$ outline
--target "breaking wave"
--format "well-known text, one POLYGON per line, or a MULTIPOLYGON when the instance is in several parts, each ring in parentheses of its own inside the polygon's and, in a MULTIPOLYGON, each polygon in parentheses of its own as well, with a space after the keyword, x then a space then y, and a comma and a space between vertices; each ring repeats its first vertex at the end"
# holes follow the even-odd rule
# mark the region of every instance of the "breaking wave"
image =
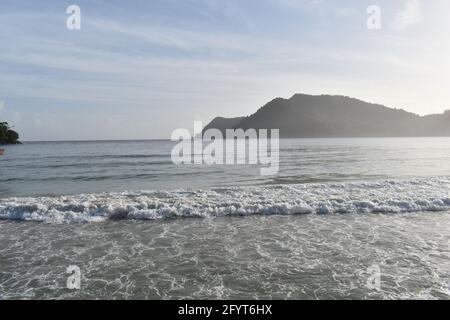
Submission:
POLYGON ((10 198, 0 199, 0 219, 5 220, 32 221, 51 223, 96 222, 111 220, 150 220, 175 218, 262 215, 325 214, 362 213, 389 213, 443 211, 450 210, 450 178, 417 178, 419 179, 339 183, 320 183, 296 185, 281 185, 249 187, 218 188, 207 190, 142 191, 115 193, 87 194, 70 196, 10 198))

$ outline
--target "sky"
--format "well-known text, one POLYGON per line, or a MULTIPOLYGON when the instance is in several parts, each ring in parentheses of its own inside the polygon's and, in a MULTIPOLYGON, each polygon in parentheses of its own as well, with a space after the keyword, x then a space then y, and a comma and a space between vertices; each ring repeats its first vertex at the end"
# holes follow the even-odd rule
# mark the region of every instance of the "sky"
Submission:
POLYGON ((162 0, 61 1, 53 0, 30 1, 19 0, 2 0, 0 7, 0 119, 13 125, 24 141, 54 140, 167 139, 176 128, 186 128, 192 131, 194 120, 202 120, 205 125, 216 116, 230 117, 248 115, 276 97, 290 98, 295 93, 344 95, 407 110, 422 115, 442 112, 450 107, 450 3, 446 0, 162 0), (76 5, 81 9, 80 30, 67 29, 66 22, 70 15, 66 11, 70 5, 76 5), (368 28, 367 23, 373 12, 366 9, 375 4, 380 10, 380 29, 368 28))

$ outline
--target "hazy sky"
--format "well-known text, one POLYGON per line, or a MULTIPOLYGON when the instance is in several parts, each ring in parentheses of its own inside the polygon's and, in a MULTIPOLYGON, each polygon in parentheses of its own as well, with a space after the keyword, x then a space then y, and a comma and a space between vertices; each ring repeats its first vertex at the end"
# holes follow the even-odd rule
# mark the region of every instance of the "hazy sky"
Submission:
POLYGON ((348 95, 421 114, 438 113, 450 108, 450 1, 446 0, 223 0, 57 1, 34 1, 2 0, 0 7, 0 119, 14 124, 24 140, 119 139, 167 138, 175 128, 184 127, 192 130, 194 120, 210 121, 213 117, 249 115, 275 97, 289 97, 296 93, 348 95), (66 29, 67 7, 76 3, 81 9, 81 30, 66 29), (381 8, 381 30, 369 30, 366 25, 368 6, 373 4, 381 8))

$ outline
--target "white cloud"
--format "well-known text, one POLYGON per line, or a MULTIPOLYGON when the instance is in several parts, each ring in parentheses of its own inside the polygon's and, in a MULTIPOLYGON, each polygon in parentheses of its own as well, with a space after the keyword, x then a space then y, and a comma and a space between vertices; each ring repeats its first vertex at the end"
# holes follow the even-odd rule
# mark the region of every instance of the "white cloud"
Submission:
POLYGON ((305 10, 310 14, 316 14, 323 17, 328 19, 332 17, 337 17, 337 18, 354 16, 360 12, 353 7, 346 6, 341 3, 327 2, 324 0, 272 0, 276 5, 280 5, 285 6, 289 8, 305 10))
POLYGON ((421 4, 419 0, 409 0, 406 4, 404 9, 398 14, 394 22, 394 28, 401 31, 409 28, 416 25, 422 21, 422 9, 421 4))

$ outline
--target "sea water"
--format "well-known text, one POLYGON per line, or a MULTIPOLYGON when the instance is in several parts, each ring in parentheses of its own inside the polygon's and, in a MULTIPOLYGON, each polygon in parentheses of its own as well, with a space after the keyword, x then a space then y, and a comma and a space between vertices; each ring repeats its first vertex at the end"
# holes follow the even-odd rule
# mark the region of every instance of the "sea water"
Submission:
POLYGON ((257 165, 206 166, 202 165, 174 165, 169 156, 174 143, 169 141, 33 142, 5 147, 5 155, 0 156, 0 298, 135 298, 164 299, 185 298, 316 299, 363 298, 448 299, 450 295, 450 194, 450 138, 387 138, 383 139, 293 139, 280 141, 280 168, 277 176, 261 176, 257 165), (74 265, 80 269, 81 289, 70 290, 67 286, 67 268, 74 265), (379 286, 373 287, 369 282, 374 276, 379 278, 379 286))

